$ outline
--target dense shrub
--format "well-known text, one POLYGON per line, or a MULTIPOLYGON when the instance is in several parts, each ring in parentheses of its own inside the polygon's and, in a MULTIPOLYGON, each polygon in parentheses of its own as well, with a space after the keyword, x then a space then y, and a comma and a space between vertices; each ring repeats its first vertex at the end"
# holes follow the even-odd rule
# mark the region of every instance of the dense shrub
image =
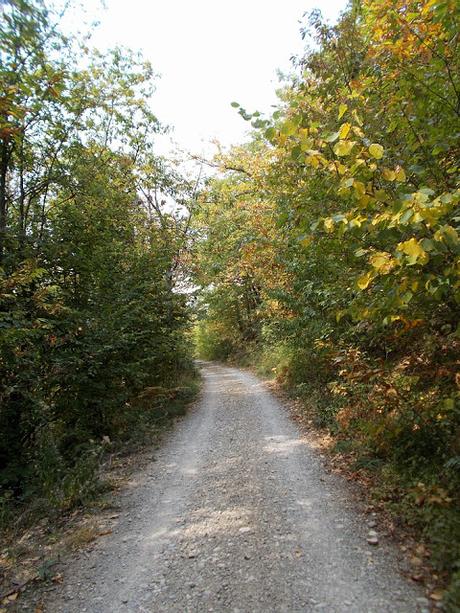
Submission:
POLYGON ((187 391, 141 406, 137 400, 147 390, 159 385, 166 390, 179 390, 185 374, 193 371, 188 342, 188 308, 185 297, 174 285, 181 273, 180 258, 187 245, 187 214, 177 217, 165 211, 159 199, 169 196, 184 204, 190 196, 190 186, 166 161, 154 155, 154 135, 163 129, 149 108, 153 88, 151 67, 134 53, 116 50, 104 56, 85 48, 85 42, 59 34, 59 16, 38 0, 13 0, 3 5, 0 36, 0 271, 0 521, 9 521, 14 504, 43 500, 52 506, 66 509, 85 502, 97 487, 97 470, 107 442, 138 436, 138 430, 159 422, 168 414, 167 403, 186 402, 187 391))

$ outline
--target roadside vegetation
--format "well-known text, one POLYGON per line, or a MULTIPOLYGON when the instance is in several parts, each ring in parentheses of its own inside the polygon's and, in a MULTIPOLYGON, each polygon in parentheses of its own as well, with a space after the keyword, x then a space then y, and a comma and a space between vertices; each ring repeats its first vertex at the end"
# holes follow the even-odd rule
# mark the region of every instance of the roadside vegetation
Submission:
POLYGON ((15 529, 42 514, 67 511, 87 502, 99 488, 98 471, 103 455, 127 441, 137 441, 181 411, 197 389, 188 337, 189 313, 186 297, 177 286, 183 275, 182 260, 188 248, 188 224, 195 185, 182 176, 175 164, 155 154, 155 135, 165 130, 150 108, 155 80, 151 66, 138 55, 121 48, 105 54, 92 50, 87 36, 75 37, 62 34, 62 16, 38 0, 10 0, 0 7, 0 512, 0 529, 15 529))
POLYGON ((308 16, 302 32, 308 51, 294 60, 294 73, 279 91, 279 106, 269 118, 232 104, 253 129, 250 141, 222 152, 210 164, 219 169, 203 185, 183 175, 180 164, 157 155, 154 138, 166 129, 151 110, 156 76, 141 56, 123 48, 103 54, 91 48, 89 37, 62 34, 62 16, 39 0, 7 0, 0 8, 0 531, 13 530, 39 516, 67 512, 88 502, 99 489, 98 471, 107 452, 154 434, 183 410, 198 388, 192 357, 191 318, 195 319, 194 339, 199 357, 252 365, 302 400, 305 413, 335 437, 335 451, 370 478, 374 498, 384 503, 398 521, 413 528, 428 544, 431 563, 451 582, 444 601, 451 612, 460 608, 460 374, 459 370, 460 250, 460 6, 456 0, 354 0, 334 27, 324 23, 317 11, 308 16), (194 310, 191 306, 192 283, 197 286, 194 310))
POLYGON ((195 333, 199 356, 253 365, 266 374, 273 374, 292 394, 304 400, 305 411, 335 436, 337 453, 345 453, 355 468, 371 476, 374 496, 384 502, 398 520, 414 528, 428 542, 433 564, 452 579, 444 601, 452 612, 460 607, 460 400, 459 395, 460 203, 460 6, 451 0, 364 0, 353 2, 335 27, 325 24, 318 13, 311 13, 303 33, 310 50, 295 60, 296 73, 279 92, 279 106, 270 118, 234 105, 253 128, 251 141, 220 154, 215 161, 221 170, 200 194, 201 205, 195 228, 200 237, 195 264, 195 278, 202 289, 195 333))

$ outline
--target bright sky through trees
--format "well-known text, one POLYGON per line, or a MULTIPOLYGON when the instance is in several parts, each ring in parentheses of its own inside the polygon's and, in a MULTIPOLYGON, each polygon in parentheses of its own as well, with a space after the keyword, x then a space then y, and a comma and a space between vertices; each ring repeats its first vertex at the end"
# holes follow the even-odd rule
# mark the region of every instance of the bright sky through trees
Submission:
POLYGON ((266 111, 276 100, 277 69, 288 72, 292 55, 301 51, 303 45, 299 32, 303 12, 319 7, 325 17, 335 21, 346 5, 346 0, 288 0, 282 3, 259 0, 238 0, 226 1, 204 0, 169 0, 165 2, 157 0, 106 0, 107 11, 94 11, 94 0, 87 0, 87 5, 101 22, 93 40, 94 45, 102 48, 119 44, 141 50, 161 76, 154 102, 154 110, 162 121, 174 126, 174 138, 180 146, 195 152, 210 150, 209 141, 216 138, 225 145, 242 141, 248 126, 230 105, 234 99, 251 111, 257 110, 266 111))

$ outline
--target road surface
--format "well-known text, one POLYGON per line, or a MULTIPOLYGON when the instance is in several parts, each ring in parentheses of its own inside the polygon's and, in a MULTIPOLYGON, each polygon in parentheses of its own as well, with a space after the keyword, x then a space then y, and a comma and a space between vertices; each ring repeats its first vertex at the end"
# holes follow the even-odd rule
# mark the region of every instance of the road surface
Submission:
POLYGON ((185 612, 277 613, 306 611, 332 613, 401 613, 425 610, 421 591, 398 573, 397 551, 382 538, 377 546, 368 545, 369 519, 357 511, 344 479, 326 472, 319 457, 291 420, 287 411, 256 377, 237 369, 207 363, 202 365, 204 388, 201 398, 163 443, 152 462, 136 474, 120 498, 121 509, 112 534, 99 539, 91 552, 65 562, 63 584, 47 597, 46 612, 72 613, 185 612))

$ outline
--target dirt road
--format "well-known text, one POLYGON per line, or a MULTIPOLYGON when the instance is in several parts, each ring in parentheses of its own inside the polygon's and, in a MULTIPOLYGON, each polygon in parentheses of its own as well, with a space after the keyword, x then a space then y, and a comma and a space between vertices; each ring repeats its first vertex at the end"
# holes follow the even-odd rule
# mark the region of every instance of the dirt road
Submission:
POLYGON ((316 452, 312 450, 290 419, 287 412, 257 378, 242 371, 213 364, 203 365, 204 391, 201 400, 165 441, 154 460, 134 478, 121 498, 121 512, 112 534, 100 539, 91 553, 67 562, 64 568, 65 583, 46 602, 46 612, 93 613, 138 612, 295 612, 299 611, 401 613, 424 610, 420 591, 397 574, 397 552, 382 539, 377 547, 368 544, 368 519, 357 512, 342 479, 326 473, 316 452))

